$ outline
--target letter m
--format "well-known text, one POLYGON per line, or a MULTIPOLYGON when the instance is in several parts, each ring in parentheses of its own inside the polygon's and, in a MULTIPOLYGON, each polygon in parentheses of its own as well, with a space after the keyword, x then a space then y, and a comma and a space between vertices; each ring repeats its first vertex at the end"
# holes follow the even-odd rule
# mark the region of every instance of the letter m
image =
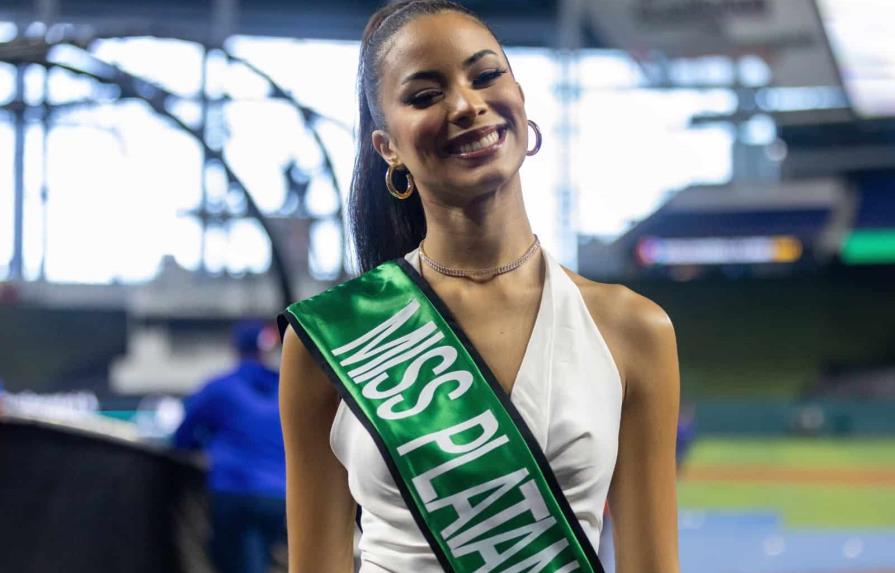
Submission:
POLYGON ((360 375, 393 356, 416 345, 422 340, 436 330, 435 323, 429 322, 407 335, 390 340, 388 339, 409 320, 420 309, 420 302, 413 300, 394 315, 358 338, 344 345, 333 350, 333 356, 337 357, 355 351, 340 362, 343 367, 363 362, 374 357, 378 358, 350 372, 349 375, 353 377, 360 375))

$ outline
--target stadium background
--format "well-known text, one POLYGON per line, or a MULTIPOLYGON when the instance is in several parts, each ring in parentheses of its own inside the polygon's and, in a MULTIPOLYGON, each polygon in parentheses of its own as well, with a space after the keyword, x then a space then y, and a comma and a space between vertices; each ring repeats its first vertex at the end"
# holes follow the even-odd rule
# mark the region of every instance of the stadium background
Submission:
MULTIPOLYGON (((681 463, 679 488, 682 571, 697 573, 878 573, 895 571, 895 92, 895 53, 890 35, 895 6, 887 0, 493 0, 467 2, 495 26, 526 92, 528 112, 546 132, 544 150, 523 168, 526 201, 540 239, 564 264, 593 279, 626 284, 662 304, 675 322, 681 356, 682 416, 694 438, 681 463)), ((1 535, 13 549, 0 555, 0 571, 54 571, 53 561, 35 557, 61 551, 73 572, 83 556, 86 570, 205 570, 201 464, 169 452, 165 442, 180 416, 180 398, 229 362, 227 331, 240 318, 272 317, 288 301, 309 295, 352 274, 341 220, 353 158, 354 78, 360 29, 376 2, 337 0, 326 3, 222 0, 138 3, 78 0, 8 0, 0 6, 0 433, 1 535), (141 564, 122 547, 151 548, 141 564), (155 525, 136 529, 135 516, 155 525), (176 540, 164 531, 174 521, 176 540)))

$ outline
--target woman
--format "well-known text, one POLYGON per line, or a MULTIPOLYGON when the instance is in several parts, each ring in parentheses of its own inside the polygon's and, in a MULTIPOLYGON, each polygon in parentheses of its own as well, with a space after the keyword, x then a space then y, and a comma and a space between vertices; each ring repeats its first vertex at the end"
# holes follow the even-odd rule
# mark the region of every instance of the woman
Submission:
MULTIPOLYGON (((393 3, 374 14, 364 33, 359 73, 360 145, 352 186, 351 215, 357 253, 363 271, 398 257, 387 276, 409 277, 408 289, 424 293, 453 326, 508 411, 513 411, 527 443, 546 457, 545 481, 559 483, 558 502, 582 546, 597 546, 607 497, 613 520, 618 573, 671 572, 678 571, 674 450, 679 394, 675 338, 669 318, 658 306, 621 286, 594 283, 565 270, 539 248, 524 209, 519 169, 526 156, 537 152, 541 135, 532 123, 536 141, 530 141, 523 92, 496 37, 477 17, 453 2, 430 0, 393 3)), ((313 303, 293 312, 284 340, 280 398, 287 457, 289 554, 291 572, 351 572, 356 501, 362 507, 361 572, 436 572, 470 547, 482 524, 457 534, 461 522, 487 504, 472 496, 483 488, 464 489, 464 498, 444 503, 443 490, 453 485, 448 473, 440 482, 412 479, 413 488, 404 483, 382 444, 359 406, 361 381, 339 383, 339 353, 397 329, 394 317, 328 356, 312 328, 326 329, 330 317, 315 315, 313 303), (427 527, 425 521, 449 502, 458 527, 427 527)), ((589 566, 536 567, 494 541, 466 561, 500 571, 584 571, 589 566)), ((456 388, 443 400, 447 407, 413 419, 418 426, 452 412, 454 395, 468 388, 455 376, 456 388)), ((474 446, 451 436, 437 442, 443 451, 468 451, 474 446)), ((333 316, 363 307, 348 296, 342 305, 330 305, 333 316)), ((403 453, 445 434, 437 432, 403 445, 403 453)), ((520 551, 537 540, 533 532, 511 550, 520 551)), ((384 396, 379 379, 367 383, 373 395, 384 396)), ((550 491, 539 481, 534 493, 550 491)), ((571 547, 562 539, 555 547, 571 547)))

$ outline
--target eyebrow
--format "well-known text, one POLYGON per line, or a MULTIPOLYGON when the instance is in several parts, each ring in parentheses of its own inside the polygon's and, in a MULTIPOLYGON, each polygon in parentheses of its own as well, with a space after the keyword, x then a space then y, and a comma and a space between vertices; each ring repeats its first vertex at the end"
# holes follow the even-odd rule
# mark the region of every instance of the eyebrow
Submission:
MULTIPOLYGON (((437 80, 442 78, 442 73, 432 70, 424 70, 410 74, 401 81, 402 85, 415 80, 437 80)), ((462 66, 466 69, 487 55, 493 55, 497 56, 496 52, 490 49, 483 49, 472 55, 462 62, 462 66)))
POLYGON ((490 54, 497 56, 496 52, 492 50, 488 49, 484 49, 477 52, 465 60, 461 65, 465 68, 470 66, 485 56, 490 54))

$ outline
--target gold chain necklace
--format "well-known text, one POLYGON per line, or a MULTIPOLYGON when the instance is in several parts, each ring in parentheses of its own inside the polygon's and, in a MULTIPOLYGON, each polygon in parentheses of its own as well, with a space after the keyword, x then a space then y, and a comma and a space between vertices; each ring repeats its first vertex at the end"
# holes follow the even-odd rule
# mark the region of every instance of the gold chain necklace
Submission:
POLYGON ((511 262, 494 268, 469 270, 448 267, 430 258, 425 252, 423 246, 422 240, 419 247, 419 252, 421 260, 438 273, 453 277, 468 278, 481 281, 489 280, 501 274, 507 273, 516 269, 522 265, 534 255, 539 250, 540 244, 536 234, 533 242, 528 248, 523 255, 511 262))

